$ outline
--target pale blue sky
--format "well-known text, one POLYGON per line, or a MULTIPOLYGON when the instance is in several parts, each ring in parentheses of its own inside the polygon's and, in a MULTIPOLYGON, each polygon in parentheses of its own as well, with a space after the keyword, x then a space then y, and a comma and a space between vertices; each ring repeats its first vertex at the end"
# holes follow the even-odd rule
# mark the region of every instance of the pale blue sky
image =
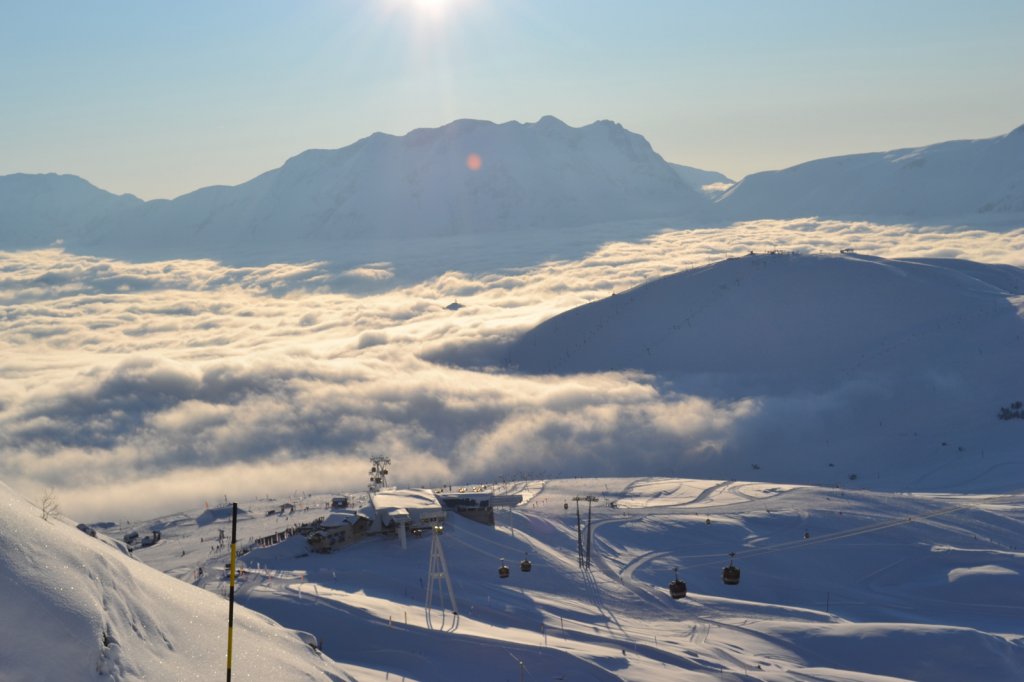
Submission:
POLYGON ((240 0, 110 1, 0 0, 0 172, 61 172, 77 174, 110 191, 134 193, 144 198, 171 197, 208 184, 237 184, 276 166, 306 148, 338 148, 378 130, 397 134, 462 118, 532 121, 550 113, 576 126, 607 117, 646 137, 667 160, 724 172, 734 178, 823 156, 1004 134, 1024 121, 1024 1, 953 2, 938 0, 835 1, 825 0, 698 2, 679 0, 616 2, 597 0, 240 0))

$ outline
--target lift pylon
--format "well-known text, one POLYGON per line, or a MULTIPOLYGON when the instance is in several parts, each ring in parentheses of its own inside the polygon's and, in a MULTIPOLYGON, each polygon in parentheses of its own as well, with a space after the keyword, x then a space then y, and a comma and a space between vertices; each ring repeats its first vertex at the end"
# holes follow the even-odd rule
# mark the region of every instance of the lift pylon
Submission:
POLYGON ((425 618, 428 629, 435 629, 446 631, 454 631, 457 626, 458 612, 457 604, 440 538, 442 528, 435 525, 433 533, 426 591, 425 610, 425 618), (442 618, 441 623, 436 629, 432 622, 433 599, 435 584, 439 595, 442 618), (446 624, 444 617, 445 610, 444 605, 445 590, 447 590, 453 617, 450 625, 446 624))

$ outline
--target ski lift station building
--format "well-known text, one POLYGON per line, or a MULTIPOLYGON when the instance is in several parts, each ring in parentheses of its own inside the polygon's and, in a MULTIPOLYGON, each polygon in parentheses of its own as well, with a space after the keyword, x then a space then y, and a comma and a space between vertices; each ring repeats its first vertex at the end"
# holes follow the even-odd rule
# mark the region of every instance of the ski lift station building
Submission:
POLYGON ((437 496, 444 509, 454 511, 462 516, 481 523, 493 526, 495 522, 494 514, 497 507, 514 507, 522 502, 522 495, 512 494, 499 495, 487 490, 461 491, 453 493, 442 493, 437 496))
POLYGON ((373 532, 380 532, 397 528, 403 525, 409 529, 429 529, 443 524, 446 514, 434 492, 429 489, 392 489, 377 492, 371 495, 370 505, 373 509, 373 532))
POLYGON ((307 537, 311 549, 316 552, 327 553, 346 545, 350 544, 363 536, 371 525, 370 519, 361 512, 335 512, 330 514, 320 522, 319 527, 307 537))

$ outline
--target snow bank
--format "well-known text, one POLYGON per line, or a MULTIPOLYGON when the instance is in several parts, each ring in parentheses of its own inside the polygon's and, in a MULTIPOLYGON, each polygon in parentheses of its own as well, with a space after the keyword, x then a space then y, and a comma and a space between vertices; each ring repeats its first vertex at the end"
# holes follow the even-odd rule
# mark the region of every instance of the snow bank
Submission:
MULTIPOLYGON (((0 621, 0 678, 9 682, 47 680, 73 681, 99 679, 169 681, 217 679, 225 673, 228 604, 225 599, 164 575, 60 520, 42 521, 39 511, 0 482, 0 597, 4 617, 0 621)), ((296 633, 236 604, 233 678, 244 680, 349 680, 348 674, 338 664, 311 650, 296 633)))

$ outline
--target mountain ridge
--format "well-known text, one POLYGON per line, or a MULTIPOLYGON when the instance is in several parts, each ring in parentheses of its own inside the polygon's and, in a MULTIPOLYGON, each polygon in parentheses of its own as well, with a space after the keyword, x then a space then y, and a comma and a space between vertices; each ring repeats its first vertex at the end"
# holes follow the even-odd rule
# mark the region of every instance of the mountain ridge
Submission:
POLYGON ((486 234, 525 229, 558 229, 606 221, 658 218, 676 219, 709 206, 708 199, 685 184, 643 138, 613 122, 600 121, 575 129, 550 116, 533 123, 493 123, 464 118, 439 128, 416 129, 401 137, 377 133, 337 150, 305 150, 280 166, 237 186, 204 188, 170 201, 148 203, 117 215, 94 245, 110 244, 153 252, 185 253, 247 240, 271 243, 295 239, 332 243, 348 240, 486 234), (200 244, 182 244, 182 237, 200 244))
POLYGON ((149 259, 172 257, 228 257, 242 245, 255 244, 264 254, 341 255, 355 241, 483 236, 531 231, 550 232, 591 225, 644 220, 676 225, 704 221, 716 224, 748 219, 818 217, 927 224, 1011 227, 1024 223, 1024 125, 996 138, 942 142, 926 146, 815 159, 789 168, 752 174, 735 183, 720 173, 667 162, 644 138, 609 119, 574 128, 551 115, 530 123, 459 119, 437 128, 417 128, 401 136, 377 132, 338 149, 308 149, 239 185, 213 185, 170 199, 142 200, 105 191, 76 176, 51 174, 0 176, 0 248, 37 248, 56 244, 94 254, 149 259))
POLYGON ((782 170, 761 172, 747 176, 715 200, 728 219, 819 217, 955 224, 1004 224, 1019 226, 1024 218, 1024 126, 1020 126, 1009 133, 991 138, 947 141, 923 146, 814 159, 782 170))

